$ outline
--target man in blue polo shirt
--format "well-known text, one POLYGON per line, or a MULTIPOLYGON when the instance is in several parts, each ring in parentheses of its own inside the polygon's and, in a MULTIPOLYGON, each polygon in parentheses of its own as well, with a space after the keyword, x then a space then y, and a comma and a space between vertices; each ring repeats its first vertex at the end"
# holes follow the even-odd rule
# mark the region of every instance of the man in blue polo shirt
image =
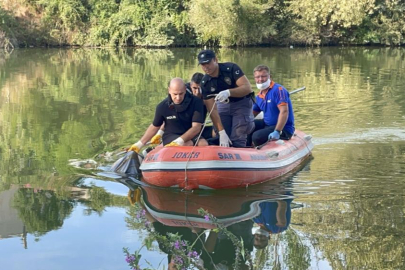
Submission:
POLYGON ((253 113, 255 116, 263 111, 263 119, 260 121, 255 120, 256 129, 252 136, 252 141, 255 146, 259 146, 269 140, 275 140, 282 139, 287 140, 291 138, 295 131, 293 109, 289 93, 282 85, 278 84, 271 80, 270 71, 268 67, 264 65, 259 65, 254 70, 254 77, 257 87, 260 91, 256 98, 256 102, 253 106, 253 113))

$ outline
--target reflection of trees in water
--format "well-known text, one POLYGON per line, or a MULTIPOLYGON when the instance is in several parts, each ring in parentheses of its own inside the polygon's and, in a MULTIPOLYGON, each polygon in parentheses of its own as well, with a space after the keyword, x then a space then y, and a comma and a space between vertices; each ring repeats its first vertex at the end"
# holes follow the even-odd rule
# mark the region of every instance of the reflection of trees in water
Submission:
POLYGON ((55 172, 61 175, 71 174, 67 160, 74 158, 90 158, 103 151, 109 151, 132 141, 151 121, 154 106, 165 96, 168 80, 174 76, 183 76, 188 79, 192 73, 188 68, 188 63, 195 62, 194 54, 189 54, 187 60, 179 57, 175 58, 170 50, 129 50, 125 51, 103 50, 35 50, 20 50, 1 63, 0 86, 0 107, 2 112, 0 116, 0 128, 2 132, 0 139, 0 168, 6 181, 16 182, 7 176, 40 174, 37 168, 43 168, 45 176, 55 172))
POLYGON ((91 215, 93 212, 101 216, 104 211, 105 211, 106 207, 118 206, 122 207, 130 205, 127 198, 122 196, 116 195, 109 193, 103 188, 92 185, 90 188, 90 200, 82 201, 83 206, 84 205, 88 207, 83 211, 87 215, 91 215))
POLYGON ((303 270, 310 269, 311 260, 310 255, 310 247, 305 243, 303 241, 302 236, 295 230, 290 228, 283 233, 271 236, 271 239, 267 248, 258 250, 255 251, 254 258, 255 269, 292 269, 303 270))
POLYGON ((15 195, 13 203, 14 208, 17 209, 20 218, 25 225, 28 233, 34 234, 38 236, 43 235, 49 231, 58 229, 63 225, 63 221, 71 214, 74 206, 74 202, 58 198, 53 191, 46 190, 24 189, 19 189, 15 195))
POLYGON ((351 198, 351 203, 338 201, 337 197, 329 196, 329 203, 323 200, 310 202, 305 210, 301 213, 296 215, 304 225, 300 230, 300 234, 306 245, 316 252, 322 252, 323 258, 316 258, 320 260, 325 259, 330 263, 332 269, 360 269, 364 268, 371 269, 403 269, 403 258, 404 250, 403 246, 405 231, 404 221, 403 194, 392 196, 366 197, 367 190, 357 190, 358 194, 355 198, 351 198))
POLYGON ((285 238, 286 246, 285 253, 280 255, 283 255, 283 260, 288 267, 288 269, 309 269, 310 265, 310 249, 303 242, 299 234, 295 230, 290 228, 285 234, 281 235, 281 237, 285 238))
MULTIPOLYGON (((63 221, 70 215, 77 203, 74 199, 68 199, 78 191, 68 189, 70 193, 63 197, 57 196, 55 192, 50 190, 27 189, 21 188, 16 193, 14 197, 13 206, 18 212, 21 220, 25 224, 28 233, 32 233, 38 236, 42 235, 49 231, 57 229, 63 225, 63 221)), ((100 215, 104 212, 106 207, 117 206, 123 207, 129 205, 129 203, 126 197, 110 194, 103 188, 92 186, 90 189, 90 199, 85 199, 80 196, 76 198, 79 202, 87 207, 84 211, 85 215, 90 215, 93 213, 100 215)))

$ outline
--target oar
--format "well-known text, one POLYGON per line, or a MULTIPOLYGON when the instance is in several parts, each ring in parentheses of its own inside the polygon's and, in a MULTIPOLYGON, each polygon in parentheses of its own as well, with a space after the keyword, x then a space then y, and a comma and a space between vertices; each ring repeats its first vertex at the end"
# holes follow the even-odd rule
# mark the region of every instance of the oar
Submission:
POLYGON ((304 86, 303 87, 296 89, 288 93, 291 95, 304 90, 307 88, 304 86))
MULTIPOLYGON (((303 87, 296 89, 288 93, 291 95, 304 90, 307 88, 304 85, 303 87)), ((259 150, 263 147, 269 142, 273 140, 267 140, 266 142, 261 145, 257 146, 256 149, 259 150)))
MULTIPOLYGON (((306 88, 304 85, 303 87, 296 89, 288 93, 290 93, 290 95, 305 90, 306 88)), ((262 112, 256 116, 255 119, 261 119, 263 114, 262 112)), ((212 122, 212 121, 208 119, 206 122, 206 124, 211 124, 212 122)))

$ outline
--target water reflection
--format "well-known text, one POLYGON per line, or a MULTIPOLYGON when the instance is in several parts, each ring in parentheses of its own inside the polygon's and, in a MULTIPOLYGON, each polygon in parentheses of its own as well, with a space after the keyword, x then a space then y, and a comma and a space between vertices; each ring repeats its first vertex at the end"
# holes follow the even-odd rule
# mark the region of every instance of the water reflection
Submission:
POLYGON ((259 227, 256 231, 254 235, 254 246, 258 249, 262 249, 268 246, 271 235, 280 233, 284 231, 289 227, 291 220, 291 205, 292 199, 287 199, 283 200, 278 200, 274 202, 261 202, 259 206, 260 208, 260 214, 252 219, 259 227))
POLYGON ((278 198, 279 195, 259 194, 246 192, 243 196, 240 191, 235 193, 201 192, 195 192, 191 193, 185 192, 179 190, 175 191, 163 189, 159 189, 152 187, 142 187, 142 196, 145 207, 150 214, 159 221, 169 226, 189 226, 207 229, 215 228, 211 221, 205 219, 198 213, 198 209, 202 208, 211 214, 216 217, 217 221, 224 226, 229 226, 244 220, 252 218, 257 215, 260 209, 259 205, 262 200, 278 198))
POLYGON ((60 229, 63 224, 65 219, 69 217, 72 212, 75 205, 75 200, 85 199, 89 199, 88 190, 77 187, 71 187, 67 189, 71 192, 69 198, 63 198, 53 190, 41 188, 33 188, 28 184, 21 186, 14 185, 8 190, 0 192, 0 239, 18 236, 22 238, 24 248, 27 248, 27 235, 30 234, 37 238, 41 237, 50 231, 60 229))
POLYGON ((291 191, 294 174, 289 175, 277 181, 256 186, 251 190, 215 191, 205 191, 197 190, 193 192, 185 192, 180 190, 166 189, 144 185, 138 187, 131 179, 120 179, 129 187, 128 198, 134 206, 137 202, 142 206, 143 212, 137 212, 136 216, 144 215, 154 229, 149 234, 156 233, 167 238, 156 237, 160 250, 168 255, 168 263, 170 267, 179 266, 179 257, 175 251, 175 244, 164 241, 170 239, 170 234, 177 234, 192 247, 194 251, 198 253, 200 266, 206 269, 251 269, 254 246, 259 250, 267 247, 271 235, 276 235, 287 230, 291 221, 291 204, 293 200, 293 195, 291 191))
POLYGON ((56 196, 54 192, 50 190, 43 190, 27 188, 20 188, 13 197, 13 207, 17 210, 22 221, 25 224, 27 231, 37 237, 43 235, 52 230, 60 229, 65 219, 71 214, 74 204, 73 200, 62 200, 56 196))
MULTIPOLYGON (((165 96, 167 80, 176 76, 188 79, 192 73, 200 70, 196 63, 197 48, 179 48, 171 50, 94 50, 82 49, 66 50, 52 49, 16 50, 10 55, 0 55, 0 235, 1 269, 89 269, 98 268, 127 270, 127 266, 122 259, 122 247, 128 245, 137 250, 144 235, 143 224, 129 221, 135 214, 127 196, 128 188, 115 182, 113 177, 102 177, 95 174, 110 162, 98 157, 131 144, 150 123, 154 106, 165 96), (85 258, 77 246, 83 247, 90 254, 85 258), (78 188, 78 197, 73 197, 72 188, 78 188), (77 168, 68 164, 74 162, 77 168)), ((244 69, 253 85, 253 78, 250 72, 258 63, 270 65, 274 79, 291 90, 305 85, 308 89, 293 96, 298 128, 314 136, 315 146, 310 170, 302 170, 294 176, 289 187, 249 187, 249 197, 260 202, 260 196, 282 194, 276 190, 292 191, 295 197, 291 205, 291 222, 285 231, 271 235, 267 248, 252 251, 258 269, 274 266, 283 269, 404 269, 403 252, 404 228, 405 118, 405 72, 404 49, 363 47, 335 48, 259 48, 218 49, 218 57, 224 61, 236 62, 244 69)), ((142 250, 143 256, 157 268, 163 255, 152 248, 142 250)), ((238 224, 236 216, 219 216, 228 227, 238 224)), ((235 197, 245 198, 246 190, 224 192, 234 193, 235 197)), ((203 223, 200 216, 188 215, 203 223)), ((207 239, 210 228, 203 228, 207 239)), ((232 206, 226 200, 221 205, 232 206)), ((253 232, 259 227, 255 222, 253 232)), ((281 200, 292 199, 280 196, 281 200)))

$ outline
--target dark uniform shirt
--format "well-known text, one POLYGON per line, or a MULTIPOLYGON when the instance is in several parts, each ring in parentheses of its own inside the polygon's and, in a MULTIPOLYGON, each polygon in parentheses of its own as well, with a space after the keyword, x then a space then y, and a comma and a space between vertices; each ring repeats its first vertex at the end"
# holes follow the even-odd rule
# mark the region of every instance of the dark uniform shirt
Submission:
MULTIPOLYGON (((193 94, 190 83, 191 82, 187 83, 186 84, 186 90, 191 94, 193 94)), ((203 110, 203 114, 204 118, 206 117, 207 113, 208 112, 206 107, 204 103, 203 110)))
POLYGON ((163 143, 166 144, 172 142, 167 140, 168 138, 172 138, 174 134, 181 136, 191 128, 193 122, 204 123, 205 116, 203 113, 203 103, 201 99, 196 97, 191 94, 187 92, 183 101, 181 104, 174 104, 171 99, 170 96, 162 101, 156 108, 155 117, 153 121, 153 126, 160 126, 165 122, 165 131, 163 135, 163 143))
MULTIPOLYGON (((237 87, 236 81, 245 74, 243 72, 239 66, 233 63, 227 62, 229 63, 219 63, 219 72, 218 77, 212 77, 206 74, 204 76, 202 79, 201 84, 203 99, 205 100, 215 97, 209 95, 217 94, 221 91, 237 87)), ((229 101, 232 102, 238 101, 243 99, 246 97, 229 97, 229 101)), ((247 97, 251 96, 249 94, 247 97)))

